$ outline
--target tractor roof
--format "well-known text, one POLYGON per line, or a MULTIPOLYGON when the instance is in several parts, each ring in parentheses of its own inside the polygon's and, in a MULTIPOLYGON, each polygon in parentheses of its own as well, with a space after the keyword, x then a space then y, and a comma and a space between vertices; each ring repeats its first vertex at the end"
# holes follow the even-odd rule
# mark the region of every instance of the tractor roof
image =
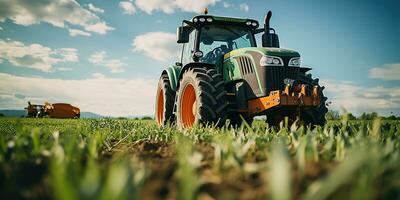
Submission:
POLYGON ((196 15, 198 16, 194 16, 191 20, 192 23, 202 26, 202 25, 211 24, 227 24, 232 25, 247 26, 251 28, 258 28, 259 24, 257 20, 251 19, 236 18, 230 17, 219 16, 207 15, 196 15))

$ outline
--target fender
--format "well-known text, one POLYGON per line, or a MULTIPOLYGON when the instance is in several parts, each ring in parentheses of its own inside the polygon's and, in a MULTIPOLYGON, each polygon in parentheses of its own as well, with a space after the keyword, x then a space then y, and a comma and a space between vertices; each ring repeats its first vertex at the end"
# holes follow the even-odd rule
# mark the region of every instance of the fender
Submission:
POLYGON ((164 70, 163 69, 162 75, 167 74, 168 77, 170 82, 171 88, 174 92, 175 91, 177 90, 177 86, 179 81, 178 76, 180 73, 182 69, 180 67, 176 66, 171 66, 164 70))

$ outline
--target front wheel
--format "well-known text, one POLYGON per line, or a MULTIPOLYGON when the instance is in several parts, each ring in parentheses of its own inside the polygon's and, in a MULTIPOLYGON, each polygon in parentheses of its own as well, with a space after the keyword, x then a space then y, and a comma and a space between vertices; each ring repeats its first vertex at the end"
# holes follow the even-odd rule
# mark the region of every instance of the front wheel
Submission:
POLYGON ((156 122, 159 127, 165 126, 168 122, 173 122, 173 109, 175 96, 175 92, 171 89, 170 82, 168 76, 169 75, 163 74, 160 78, 158 84, 156 96, 155 113, 155 118, 156 122))
POLYGON ((179 128, 188 128, 192 127, 196 124, 215 124, 219 126, 223 124, 227 118, 227 105, 226 93, 223 80, 221 75, 217 73, 215 69, 194 68, 185 72, 181 80, 177 95, 177 103, 176 115, 177 119, 176 121, 179 128))

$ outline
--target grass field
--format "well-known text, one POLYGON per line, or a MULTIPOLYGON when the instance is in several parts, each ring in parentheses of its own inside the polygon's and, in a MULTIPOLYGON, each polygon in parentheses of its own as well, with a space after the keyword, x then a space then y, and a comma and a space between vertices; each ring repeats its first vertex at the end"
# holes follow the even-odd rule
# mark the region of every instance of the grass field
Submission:
POLYGON ((0 199, 185 199, 275 199, 279 200, 292 199, 400 199, 400 121, 330 121, 326 127, 311 130, 303 127, 293 127, 273 129, 261 121, 255 121, 252 126, 244 126, 238 129, 218 128, 210 127, 179 131, 172 127, 158 129, 153 121, 115 119, 85 120, 30 119, 0 118, 0 199))

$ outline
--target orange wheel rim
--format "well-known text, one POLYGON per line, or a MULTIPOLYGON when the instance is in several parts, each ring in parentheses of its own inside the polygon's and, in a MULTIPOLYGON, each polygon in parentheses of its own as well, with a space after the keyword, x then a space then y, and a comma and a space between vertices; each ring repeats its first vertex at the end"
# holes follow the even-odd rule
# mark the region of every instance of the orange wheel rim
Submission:
POLYGON ((192 127, 195 121, 195 118, 197 111, 196 95, 195 90, 192 84, 187 84, 183 90, 183 93, 181 103, 181 111, 180 115, 181 119, 181 122, 184 128, 187 128, 192 127))
POLYGON ((157 112, 156 115, 156 120, 158 125, 162 125, 163 124, 164 110, 164 96, 163 89, 160 89, 158 93, 157 105, 156 112, 157 112))

